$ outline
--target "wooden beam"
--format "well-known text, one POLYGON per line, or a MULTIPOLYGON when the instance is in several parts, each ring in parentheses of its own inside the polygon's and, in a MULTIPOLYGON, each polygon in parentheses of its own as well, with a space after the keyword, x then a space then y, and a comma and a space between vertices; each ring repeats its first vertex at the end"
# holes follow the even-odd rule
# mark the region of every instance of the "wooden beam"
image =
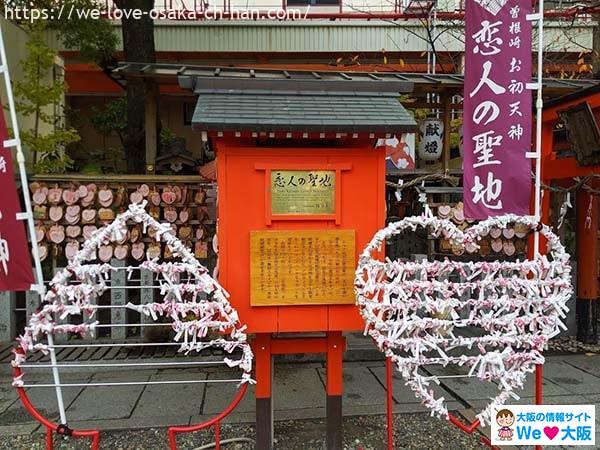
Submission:
POLYGON ((77 174, 41 175, 34 175, 31 179, 35 181, 46 182, 68 183, 72 182, 83 183, 97 183, 101 181, 109 183, 114 183, 118 184, 127 183, 177 183, 200 184, 211 186, 213 183, 198 175, 141 175, 105 174, 85 175, 77 174))
POLYGON ((155 163, 157 154, 158 144, 157 127, 158 129, 158 85, 155 83, 149 83, 146 85, 145 108, 145 136, 146 158, 146 174, 153 174, 155 171, 155 163))
MULTIPOLYGON (((423 101, 416 100, 418 101, 401 101, 401 103, 405 108, 418 109, 441 109, 441 105, 438 103, 434 103, 423 101)), ((451 109, 458 110, 462 110, 463 106, 462 103, 455 103, 451 105, 451 109)), ((453 94, 449 94, 450 98, 453 94)))
POLYGON ((449 169, 450 161, 450 141, 451 125, 451 121, 452 99, 450 94, 447 93, 443 94, 443 121, 444 125, 443 144, 443 149, 442 153, 443 161, 443 168, 445 173, 449 169))

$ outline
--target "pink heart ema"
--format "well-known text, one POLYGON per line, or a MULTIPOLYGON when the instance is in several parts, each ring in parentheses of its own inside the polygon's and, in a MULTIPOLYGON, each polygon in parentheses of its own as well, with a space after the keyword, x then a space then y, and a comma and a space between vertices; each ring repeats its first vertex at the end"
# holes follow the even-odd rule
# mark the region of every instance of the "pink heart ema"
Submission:
POLYGON ((559 429, 557 426, 549 427, 547 426, 543 428, 543 430, 544 434, 551 440, 559 433, 559 429))

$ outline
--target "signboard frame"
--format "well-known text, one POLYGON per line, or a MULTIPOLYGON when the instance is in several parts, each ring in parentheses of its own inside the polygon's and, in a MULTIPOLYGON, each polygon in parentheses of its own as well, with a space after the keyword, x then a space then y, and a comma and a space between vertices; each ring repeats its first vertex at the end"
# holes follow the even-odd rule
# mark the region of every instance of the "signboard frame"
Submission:
POLYGON ((333 305, 355 305, 354 284, 354 275, 356 263, 356 232, 352 229, 322 229, 318 230, 258 230, 250 232, 250 306, 293 306, 308 305, 312 306, 333 305))
POLYGON ((341 194, 342 172, 352 170, 352 164, 333 163, 325 164, 275 163, 271 164, 256 164, 254 169, 264 171, 265 195, 265 222, 267 226, 270 226, 274 220, 334 220, 336 225, 341 225, 341 194), (276 170, 289 171, 335 171, 335 213, 331 214, 272 214, 271 183, 271 172, 276 170))
POLYGON ((271 214, 276 215, 291 215, 295 216, 311 214, 316 215, 334 215, 336 210, 335 194, 336 176, 336 170, 284 170, 278 169, 270 171, 271 175, 270 185, 271 191, 271 214))

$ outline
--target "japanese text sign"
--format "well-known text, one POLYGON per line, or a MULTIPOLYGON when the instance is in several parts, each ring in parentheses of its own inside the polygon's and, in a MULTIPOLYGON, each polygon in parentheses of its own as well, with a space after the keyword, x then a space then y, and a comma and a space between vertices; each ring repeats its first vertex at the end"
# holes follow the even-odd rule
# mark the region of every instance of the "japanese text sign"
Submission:
POLYGON ((354 304, 355 234, 354 230, 320 230, 296 231, 252 231, 250 239, 251 251, 251 306, 350 304, 354 304))
POLYGON ((595 405, 494 405, 492 409, 491 430, 491 442, 493 446, 538 445, 567 446, 595 446, 595 405))
POLYGON ((277 215, 306 214, 335 214, 335 180, 336 172, 327 170, 317 171, 289 170, 273 170, 271 174, 271 194, 272 214, 277 215))
POLYGON ((14 178, 11 150, 4 147, 4 142, 9 138, 2 109, 0 104, 0 192, 2 192, 2 200, 0 204, 0 291, 24 291, 29 290, 34 281, 31 262, 24 224, 15 217, 21 210, 14 178))
POLYGON ((508 213, 523 215, 529 214, 531 183, 531 163, 525 154, 531 150, 532 96, 527 84, 531 81, 532 69, 531 39, 532 27, 527 17, 531 9, 531 0, 472 0, 467 2, 466 15, 466 44, 464 94, 464 191, 465 215, 470 218, 481 219, 508 213))

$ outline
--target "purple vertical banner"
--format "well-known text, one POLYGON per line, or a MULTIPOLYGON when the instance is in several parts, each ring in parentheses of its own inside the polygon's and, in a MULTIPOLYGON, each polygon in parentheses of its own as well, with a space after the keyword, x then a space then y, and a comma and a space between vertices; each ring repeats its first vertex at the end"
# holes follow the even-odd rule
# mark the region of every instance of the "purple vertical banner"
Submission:
POLYGON ((523 215, 529 214, 531 186, 531 161, 525 156, 531 149, 532 105, 532 95, 527 85, 532 79, 531 23, 526 17, 531 11, 531 0, 468 0, 466 5, 464 100, 464 159, 463 163, 465 216, 474 219, 483 219, 508 213, 523 215))
MULTIPOLYGON (((31 259, 24 222, 17 220, 17 215, 21 210, 13 169, 12 157, 10 148, 4 148, 4 142, 10 137, 4 119, 3 108, 0 103, 0 191, 2 195, 0 202, 0 291, 28 291, 34 282, 31 259)), ((28 189, 24 185, 22 189, 28 189)))

